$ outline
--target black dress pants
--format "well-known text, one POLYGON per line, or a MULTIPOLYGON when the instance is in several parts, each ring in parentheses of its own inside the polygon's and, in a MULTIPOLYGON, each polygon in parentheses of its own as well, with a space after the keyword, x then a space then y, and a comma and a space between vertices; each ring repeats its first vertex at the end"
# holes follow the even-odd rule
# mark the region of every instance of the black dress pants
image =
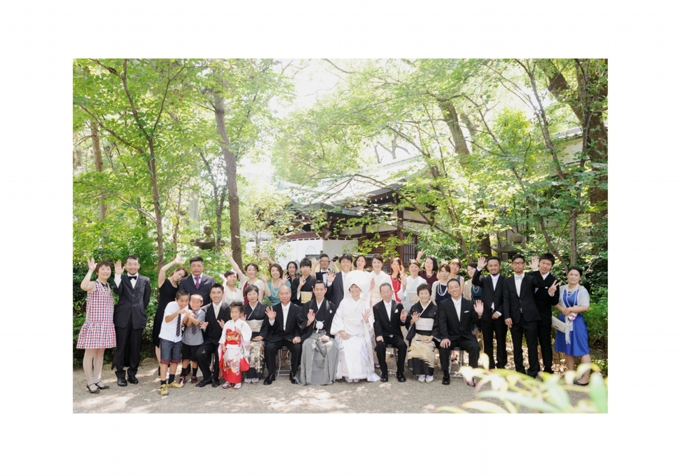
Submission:
POLYGON ((133 329, 131 319, 126 327, 115 327, 116 339, 116 347, 113 359, 115 373, 118 378, 125 378, 125 366, 127 360, 129 364, 127 373, 129 377, 135 377, 139 366, 143 329, 133 329))
POLYGON ((467 337, 462 337, 455 340, 451 339, 451 344, 446 348, 442 347, 440 342, 439 350, 440 360, 443 372, 446 376, 449 372, 449 366, 451 353, 452 349, 458 347, 469 353, 469 363, 471 367, 476 368, 478 364, 480 349, 477 339, 471 336, 467 337))
POLYGON ((199 346, 196 352, 198 361, 198 365, 201 371, 204 380, 212 381, 210 380, 219 381, 219 356, 218 351, 219 347, 219 343, 205 342, 199 346), (210 369, 211 362, 212 360, 213 368, 212 374, 210 369))
POLYGON ((507 363, 507 352, 506 347, 507 327, 502 316, 497 319, 482 320, 481 325, 485 352, 489 358, 489 369, 500 368, 504 368, 507 363), (497 360, 494 360, 493 353, 493 346, 494 334, 497 344, 497 360))
POLYGON ((552 333, 552 315, 548 316, 541 316, 541 320, 538 324, 538 341, 541 348, 541 355, 543 362, 544 372, 549 373, 553 373, 552 366, 552 361, 553 357, 552 350, 552 341, 551 337, 552 333))
POLYGON ((291 353, 291 376, 297 373, 300 363, 302 346, 301 343, 293 344, 291 340, 281 339, 279 340, 266 342, 265 347, 265 354, 267 367, 270 375, 271 374, 276 372, 276 355, 279 349, 285 346, 291 353))
POLYGON ((511 329, 510 328, 513 344, 513 350, 515 367, 517 372, 524 373, 532 377, 536 377, 539 371, 538 354, 538 344, 537 335, 538 321, 526 322, 522 314, 518 323, 513 322, 511 329), (522 341, 524 335, 528 347, 529 367, 526 371, 523 362, 522 341))
POLYGON ((381 373, 387 374, 386 351, 386 347, 388 344, 394 346, 397 350, 397 372, 404 373, 404 367, 407 351, 407 346, 401 335, 396 335, 396 334, 391 337, 384 334, 382 342, 376 342, 376 348, 375 348, 380 367, 381 373))

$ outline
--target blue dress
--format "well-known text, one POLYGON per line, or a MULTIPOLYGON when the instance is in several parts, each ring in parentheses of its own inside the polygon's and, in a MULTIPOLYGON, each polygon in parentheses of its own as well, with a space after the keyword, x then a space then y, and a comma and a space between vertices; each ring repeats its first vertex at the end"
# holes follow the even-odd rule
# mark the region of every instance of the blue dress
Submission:
MULTIPOLYGON (((570 336, 570 343, 566 344, 566 338, 563 332, 557 331, 555 339, 555 351, 564 353, 570 356, 581 356, 589 354, 588 335, 587 327, 583 315, 579 313, 573 323, 573 327, 570 336)), ((576 305, 577 301, 577 291, 570 295, 565 288, 562 299, 566 307, 572 307, 576 305)), ((561 312, 558 317, 563 322, 565 322, 565 317, 561 312)))

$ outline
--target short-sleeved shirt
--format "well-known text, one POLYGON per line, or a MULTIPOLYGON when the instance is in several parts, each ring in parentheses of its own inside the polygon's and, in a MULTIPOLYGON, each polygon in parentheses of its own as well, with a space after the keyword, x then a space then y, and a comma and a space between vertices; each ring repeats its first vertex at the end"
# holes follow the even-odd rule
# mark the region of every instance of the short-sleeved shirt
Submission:
MULTIPOLYGON (((203 333, 198 325, 193 324, 186 327, 183 334, 182 339, 183 344, 194 346, 203 344, 203 333)), ((200 322, 205 322, 205 313, 201 308, 197 311, 192 311, 195 315, 194 317, 200 322)))
POLYGON ((170 322, 166 322, 166 317, 171 315, 180 309, 179 306, 175 300, 167 305, 164 314, 163 321, 161 325, 161 329, 159 334, 159 338, 172 342, 180 342, 182 339, 181 323, 180 326, 179 337, 177 334, 177 321, 183 319, 183 315, 179 314, 172 320, 170 322))

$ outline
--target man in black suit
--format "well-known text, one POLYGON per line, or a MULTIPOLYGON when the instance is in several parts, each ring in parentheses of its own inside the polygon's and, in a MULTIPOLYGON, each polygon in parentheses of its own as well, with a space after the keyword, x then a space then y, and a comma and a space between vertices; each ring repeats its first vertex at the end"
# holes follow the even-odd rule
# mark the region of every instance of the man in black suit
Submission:
POLYGON ((326 297, 338 307, 345 296, 344 284, 347 279, 347 274, 351 271, 352 261, 351 255, 347 254, 343 254, 340 258, 341 271, 336 273, 329 272, 326 297))
POLYGON ((384 382, 388 382, 388 376, 386 360, 386 345, 393 345, 397 351, 397 371, 396 375, 399 382, 405 382, 404 367, 407 351, 407 346, 403 338, 401 329, 404 325, 409 326, 410 320, 407 316, 402 304, 393 300, 393 291, 390 283, 383 283, 380 287, 380 293, 382 301, 373 306, 374 326, 376 345, 376 351, 381 371, 380 381, 384 382))
POLYGON ((552 366, 552 340, 551 336, 552 332, 552 306, 558 304, 559 300, 559 295, 556 291, 559 284, 556 279, 550 272, 554 265, 555 257, 550 253, 544 253, 539 258, 533 257, 531 263, 532 273, 534 277, 540 284, 534 291, 534 299, 540 315, 541 319, 538 324, 538 341, 541 348, 541 354, 543 362, 543 371, 547 373, 553 373, 552 366))
POLYGON ((211 303, 210 294, 212 287, 215 283, 214 277, 203 274, 204 268, 203 258, 197 256, 189 259, 191 274, 182 279, 179 285, 179 289, 186 289, 190 296, 194 294, 200 294, 203 298, 204 303, 211 303))
MULTIPOLYGON (((330 260, 328 255, 322 252, 319 259, 319 265, 320 269, 316 273, 315 278, 317 282, 322 281, 326 287, 326 294, 328 294, 328 280, 329 274, 333 271, 329 270, 330 260)), ((327 295, 325 297, 329 298, 327 295)))
POLYGON ((210 383, 214 387, 220 386, 218 357, 219 342, 225 322, 230 318, 230 311, 229 304, 223 301, 224 287, 220 284, 212 284, 209 294, 211 302, 201 308, 205 313, 205 322, 201 322, 199 325, 203 333, 204 342, 198 348, 196 352, 199 366, 202 374, 202 379, 197 385, 197 387, 203 387, 210 383), (213 370, 211 375, 210 367, 211 359, 213 362, 213 370))
POLYGON ((291 289, 286 285, 281 285, 279 289, 279 297, 281 302, 273 307, 268 307, 266 311, 267 317, 262 325, 261 334, 265 341, 265 353, 268 370, 268 375, 263 384, 268 386, 276 379, 276 368, 275 364, 277 351, 284 346, 291 352, 291 371, 289 376, 291 383, 296 384, 295 375, 300 362, 301 348, 301 331, 297 319, 300 307, 291 302, 291 289))
POLYGON ((484 310, 481 321, 485 354, 489 357, 489 369, 504 368, 507 363, 506 339, 508 328, 503 317, 503 283, 506 278, 500 274, 501 264, 499 257, 493 256, 487 260, 480 256, 472 281, 472 285, 482 287, 482 301, 484 305, 484 310), (494 360, 493 351, 493 344, 494 332, 496 337, 497 347, 497 361, 494 360), (482 271, 485 266, 491 275, 482 276, 482 271))
MULTIPOLYGON (((437 314, 440 336, 440 360, 444 375, 442 384, 446 385, 450 384, 449 366, 450 362, 450 353, 452 348, 458 347, 468 352, 470 367, 477 367, 480 349, 477 339, 472 334, 472 324, 483 315, 483 304, 479 301, 475 304, 462 297, 462 288, 457 278, 451 278, 447 284, 447 288, 451 298, 440 302, 437 314)), ((475 385, 474 379, 466 379, 466 383, 471 386, 475 385)))
POLYGON ((513 276, 506 278, 503 287, 503 313, 505 317, 505 322, 510 329, 513 343, 513 352, 516 371, 527 374, 532 377, 536 377, 539 370, 537 342, 537 326, 541 318, 534 299, 534 288, 539 287, 540 283, 533 274, 524 274, 526 262, 524 256, 516 255, 513 259, 511 265, 514 272, 513 276), (529 367, 526 371, 523 363, 522 346, 523 335, 526 339, 529 359, 529 367))
POLYGON ((126 257, 124 268, 118 260, 115 265, 114 292, 119 295, 119 300, 114 309, 113 319, 116 333, 116 348, 113 360, 118 386, 127 386, 124 367, 126 362, 129 358, 129 367, 127 373, 129 383, 138 384, 136 376, 140 359, 142 336, 147 321, 146 309, 150 301, 151 291, 150 280, 146 277, 138 274, 139 266, 139 259, 133 255, 126 257), (123 268, 128 273, 123 275, 123 268))

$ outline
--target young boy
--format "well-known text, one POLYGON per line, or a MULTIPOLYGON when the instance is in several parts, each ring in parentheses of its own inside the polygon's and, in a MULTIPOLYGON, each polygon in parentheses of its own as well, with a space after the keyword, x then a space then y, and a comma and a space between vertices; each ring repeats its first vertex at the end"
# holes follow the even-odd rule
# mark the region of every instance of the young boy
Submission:
POLYGON ((232 386, 236 389, 241 388, 242 377, 243 373, 249 369, 248 358, 249 360, 249 348, 252 331, 249 324, 245 320, 243 305, 241 302, 233 302, 230 306, 230 314, 231 320, 224 325, 222 336, 220 340, 220 369, 222 370, 225 381, 222 387, 226 389, 232 386))
POLYGON ((169 382, 165 380, 161 380, 160 394, 164 396, 168 394, 168 387, 178 388, 182 388, 183 385, 174 381, 177 364, 181 362, 180 357, 180 352, 182 336, 182 322, 188 313, 189 295, 186 290, 181 289, 177 292, 175 301, 168 304, 164 312, 164 317, 159 335, 160 340, 161 360, 161 371, 160 375, 164 378, 168 369, 169 364, 170 370, 169 382))
POLYGON ((182 337, 182 370, 179 379, 179 384, 183 385, 186 378, 189 374, 189 363, 191 360, 191 383, 194 384, 198 382, 197 375, 198 368, 197 353, 197 349, 203 342, 203 334, 199 326, 201 322, 205 322, 205 312, 200 308, 203 304, 203 297, 199 294, 193 294, 190 298, 190 306, 191 312, 187 313, 186 318, 186 327, 182 337))

